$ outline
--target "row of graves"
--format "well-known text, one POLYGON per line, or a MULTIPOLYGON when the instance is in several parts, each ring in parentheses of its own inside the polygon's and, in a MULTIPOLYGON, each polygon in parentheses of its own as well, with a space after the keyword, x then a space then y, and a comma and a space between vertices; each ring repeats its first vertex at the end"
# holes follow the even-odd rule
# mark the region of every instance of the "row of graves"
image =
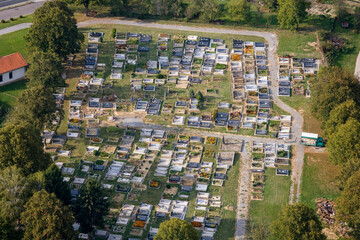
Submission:
POLYGON ((251 188, 251 200, 264 200, 263 195, 264 187, 266 186, 264 174, 267 168, 275 168, 276 170, 275 174, 278 176, 289 176, 290 172, 289 169, 288 171, 291 158, 291 146, 286 144, 268 143, 257 142, 253 141, 252 144, 251 180, 252 185, 251 188))
POLYGON ((233 91, 233 101, 236 102, 251 102, 255 101, 264 103, 270 99, 268 88, 268 79, 269 71, 268 66, 267 47, 265 43, 261 42, 249 42, 233 39, 233 47, 231 55, 230 66, 231 76, 233 91))
POLYGON ((154 174, 154 179, 149 183, 156 186, 160 184, 157 178, 167 176, 167 185, 158 204, 155 208, 155 218, 162 221, 170 218, 174 218, 190 220, 192 225, 199 231, 201 231, 201 239, 213 239, 217 228, 220 224, 223 210, 223 204, 221 195, 209 193, 209 186, 222 187, 227 179, 227 174, 234 163, 235 155, 235 151, 240 151, 242 147, 243 141, 238 141, 221 139, 214 137, 189 136, 179 135, 174 143, 174 150, 163 149, 154 174), (194 191, 196 192, 196 198, 192 200, 189 195, 194 191), (220 145, 219 153, 216 153, 215 145, 220 145), (190 213, 190 205, 193 206, 190 213))
MULTIPOLYGON (((64 181, 70 182, 72 198, 77 198, 80 188, 90 179, 101 182, 103 188, 108 191, 112 204, 105 228, 98 228, 95 233, 97 239, 119 240, 126 239, 153 239, 158 230, 159 223, 172 218, 177 218, 188 221, 202 233, 202 239, 213 239, 222 217, 224 203, 220 194, 209 191, 209 186, 221 189, 227 180, 227 176, 235 161, 235 152, 240 152, 244 142, 230 139, 222 139, 214 137, 191 136, 171 134, 162 130, 144 129, 139 130, 131 129, 120 129, 116 132, 113 127, 109 127, 105 130, 92 124, 85 132, 85 137, 89 139, 84 155, 79 162, 72 160, 70 151, 65 155, 59 152, 56 164, 64 175, 64 181), (157 204, 150 204, 145 196, 148 188, 155 191, 157 204), (197 195, 195 199, 189 197, 193 193, 197 195), (105 135, 110 129, 114 132, 105 135)), ((89 235, 81 233, 79 239, 89 239, 89 235)), ((78 223, 73 228, 78 229, 78 223)))
POLYGON ((278 91, 278 95, 280 96, 303 95, 310 98, 310 85, 307 80, 308 78, 316 75, 319 69, 320 65, 320 60, 312 58, 299 58, 287 56, 279 56, 278 59, 279 72, 278 73, 278 84, 279 86, 278 91))

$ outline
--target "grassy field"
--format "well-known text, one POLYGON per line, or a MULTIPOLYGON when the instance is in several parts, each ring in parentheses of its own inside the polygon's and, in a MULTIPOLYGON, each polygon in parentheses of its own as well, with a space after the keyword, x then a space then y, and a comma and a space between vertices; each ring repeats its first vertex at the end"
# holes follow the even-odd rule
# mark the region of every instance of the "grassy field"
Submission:
POLYGON ((250 219, 255 225, 264 223, 267 227, 276 219, 283 205, 287 204, 289 200, 289 193, 291 182, 290 176, 286 177, 282 176, 275 176, 276 169, 271 168, 267 168, 265 172, 265 184, 263 196, 265 200, 259 201, 254 200, 250 202, 250 206, 249 213, 250 219))
POLYGON ((0 23, 0 29, 2 29, 19 24, 24 23, 28 23, 33 21, 33 14, 25 16, 22 17, 24 18, 17 18, 13 20, 15 21, 8 20, 4 23, 0 23))
POLYGON ((5 34, 0 36, 0 42, 2 47, 0 47, 0 56, 3 56, 11 54, 16 52, 20 52, 25 59, 26 59, 28 55, 28 51, 26 47, 26 43, 24 39, 24 37, 28 31, 28 29, 24 29, 11 33, 5 34))
MULTIPOLYGON (((20 81, 1 87, 0 88, 0 108, 1 108, 7 112, 13 107, 16 106, 17 102, 17 98, 22 91, 26 88, 26 84, 25 81, 20 81)), ((2 113, 0 116, 0 125, 5 119, 6 115, 2 113)))
POLYGON ((301 189, 300 201, 305 203, 314 208, 315 208, 315 199, 322 197, 329 199, 334 200, 339 196, 340 192, 337 185, 336 181, 336 177, 339 173, 339 167, 334 165, 329 162, 327 153, 306 153, 304 159, 304 165, 302 178, 301 189))
POLYGON ((288 105, 296 110, 301 113, 304 119, 303 128, 304 131, 309 132, 315 133, 322 134, 323 130, 321 128, 321 122, 314 117, 312 116, 311 109, 311 102, 310 98, 305 98, 307 97, 303 96, 293 95, 295 96, 287 97, 280 97, 281 100, 288 105))

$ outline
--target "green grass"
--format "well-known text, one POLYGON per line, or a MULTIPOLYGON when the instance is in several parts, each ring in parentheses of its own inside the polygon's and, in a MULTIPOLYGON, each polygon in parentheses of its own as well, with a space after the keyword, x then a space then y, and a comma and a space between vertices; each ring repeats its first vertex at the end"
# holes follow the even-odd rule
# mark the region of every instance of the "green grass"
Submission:
POLYGON ((340 195, 340 191, 337 185, 336 181, 336 177, 339 173, 339 167, 334 165, 329 162, 328 158, 328 154, 324 153, 306 153, 304 159, 304 165, 302 177, 300 201, 305 203, 314 208, 315 208, 315 199, 321 197, 329 199, 334 200, 340 195))
MULTIPOLYGON (((228 179, 220 190, 217 194, 222 196, 222 201, 228 206, 232 206, 235 210, 237 205, 237 200, 238 180, 237 182, 240 166, 240 158, 239 154, 236 154, 235 164, 230 170, 228 174, 228 179)), ((234 239, 235 232, 236 218, 236 211, 234 211, 223 209, 223 214, 220 225, 217 230, 215 235, 215 239, 227 240, 234 239)), ((211 192, 211 187, 210 190, 211 192)))
POLYGON ((316 42, 316 37, 314 32, 291 32, 283 30, 277 31, 279 42, 278 51, 278 55, 289 55, 299 57, 307 57, 320 58, 320 53, 315 50, 314 47, 310 46, 308 43, 316 42))
POLYGON ((280 98, 283 102, 296 110, 302 115, 304 119, 303 124, 303 131, 307 132, 311 132, 320 134, 324 131, 321 128, 321 122, 314 117, 311 111, 311 98, 307 98, 304 96, 294 95, 290 97, 280 97, 280 98))
POLYGON ((24 18, 17 17, 19 18, 14 19, 14 21, 7 20, 5 23, 0 23, 0 29, 2 29, 13 26, 19 24, 24 23, 28 23, 33 21, 33 14, 25 16, 22 17, 24 18))
MULTIPOLYGON (((0 87, 0 107, 4 109, 5 113, 11 110, 11 108, 15 107, 17 103, 17 99, 20 94, 26 87, 26 82, 24 81, 20 81, 4 86, 0 87)), ((0 124, 5 120, 6 114, 4 114, 0 116, 0 124)))
POLYGON ((290 176, 286 177, 282 176, 275 176, 276 169, 268 168, 265 171, 265 184, 263 196, 264 200, 260 201, 254 200, 250 202, 250 207, 249 212, 250 220, 254 222, 255 225, 262 223, 268 226, 276 219, 282 207, 288 203, 289 199, 289 192, 291 181, 290 176))
POLYGON ((5 34, 0 36, 0 42, 2 47, 0 47, 0 56, 5 56, 13 53, 20 52, 25 59, 26 59, 28 55, 28 51, 24 37, 28 31, 28 29, 24 29, 11 33, 5 34))

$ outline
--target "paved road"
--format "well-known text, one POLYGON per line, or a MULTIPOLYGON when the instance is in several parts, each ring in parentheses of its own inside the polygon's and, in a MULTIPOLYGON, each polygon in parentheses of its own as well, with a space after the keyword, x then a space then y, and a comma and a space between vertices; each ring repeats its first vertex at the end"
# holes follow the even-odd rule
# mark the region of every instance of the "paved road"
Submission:
POLYGON ((21 15, 24 16, 29 15, 35 12, 35 10, 43 5, 44 1, 38 1, 40 2, 35 2, 20 6, 3 10, 0 10, 0 20, 5 19, 3 20, 8 20, 11 18, 17 18, 21 15))
POLYGON ((27 0, 0 0, 0 8, 6 7, 22 3, 29 1, 27 0))

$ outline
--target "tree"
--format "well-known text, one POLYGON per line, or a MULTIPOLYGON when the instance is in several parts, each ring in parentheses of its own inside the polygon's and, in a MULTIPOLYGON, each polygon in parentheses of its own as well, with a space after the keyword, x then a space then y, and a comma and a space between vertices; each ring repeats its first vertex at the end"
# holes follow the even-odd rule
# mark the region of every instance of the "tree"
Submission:
POLYGON ((40 85, 46 88, 51 88, 60 86, 64 86, 65 82, 62 76, 63 68, 62 63, 62 59, 58 58, 56 54, 52 52, 45 52, 37 51, 32 54, 30 62, 32 63, 26 73, 28 78, 30 79, 29 86, 35 86, 40 85))
POLYGON ((347 10, 346 5, 344 1, 345 0, 334 0, 334 5, 337 18, 341 21, 343 21, 347 18, 349 14, 347 10))
POLYGON ((5 219, 0 218, 0 240, 14 240, 21 239, 21 231, 17 230, 16 231, 14 225, 8 221, 4 220, 5 219))
POLYGON ((276 11, 277 10, 279 5, 278 0, 262 0, 263 3, 265 7, 272 11, 276 11))
POLYGON ((104 189, 101 188, 100 183, 91 180, 86 182, 85 186, 80 190, 80 196, 74 204, 73 208, 77 222, 79 222, 81 227, 81 231, 85 233, 91 232, 93 229, 93 225, 103 226, 104 222, 104 216, 108 215, 109 207, 109 203, 105 196, 104 189))
POLYGON ((25 122, 34 127, 40 131, 42 131, 45 125, 49 127, 53 126, 53 122, 56 118, 56 111, 60 111, 59 110, 56 105, 56 103, 51 91, 42 85, 38 85, 29 88, 22 92, 19 98, 19 103, 17 107, 12 111, 9 120, 10 122, 22 124, 25 122))
POLYGON ((185 221, 175 218, 173 218, 160 224, 159 230, 157 235, 155 236, 155 240, 171 240, 169 239, 176 240, 195 240, 199 239, 199 238, 196 231, 192 225, 185 221))
POLYGON ((204 1, 202 0, 191 0, 185 11, 185 17, 189 19, 192 19, 198 17, 204 4, 204 1))
POLYGON ((75 234, 72 225, 74 223, 74 219, 72 213, 68 207, 64 206, 61 201, 56 198, 55 194, 50 194, 44 190, 42 190, 34 194, 31 199, 27 202, 25 206, 25 211, 21 215, 22 223, 26 226, 23 240, 44 239, 76 239, 75 234))
POLYGON ((345 124, 348 119, 354 119, 360 121, 360 108, 353 100, 349 100, 347 101, 342 103, 337 106, 330 112, 329 117, 325 124, 325 133, 327 136, 331 136, 331 134, 335 132, 338 127, 343 124, 345 124))
POLYGON ((340 196, 337 200, 337 204, 336 208, 337 212, 337 218, 342 221, 346 222, 351 229, 350 235, 351 235, 356 239, 360 239, 360 171, 356 171, 347 181, 345 187, 340 196))
POLYGON ((226 5, 228 15, 231 21, 238 22, 242 22, 247 21, 249 20, 251 16, 250 9, 250 4, 246 1, 248 0, 231 0, 227 3, 227 7, 226 5))
POLYGON ((299 24, 303 21, 306 16, 307 12, 306 11, 310 6, 309 2, 305 0, 279 0, 278 22, 279 22, 281 28, 292 30, 298 29, 299 24))
POLYGON ((152 4, 151 0, 129 0, 128 3, 128 9, 130 13, 134 16, 142 17, 148 15, 152 12, 152 4))
POLYGON ((30 53, 33 53, 37 51, 48 52, 52 52, 58 55, 58 58, 65 59, 69 54, 73 54, 81 49, 81 44, 84 39, 84 35, 78 31, 75 19, 72 12, 67 6, 65 2, 58 0, 53 1, 48 1, 44 3, 44 5, 36 10, 34 16, 32 25, 25 37, 30 53))
POLYGON ((354 23, 354 27, 357 33, 359 33, 360 31, 360 7, 356 7, 355 9, 353 22, 354 23))
POLYGON ((78 5, 83 5, 85 8, 85 16, 88 16, 89 10, 89 5, 92 4, 102 4, 105 2, 102 0, 72 0, 74 1, 70 1, 70 3, 74 3, 78 5))
POLYGON ((71 194, 69 184, 63 180, 62 172, 61 171, 56 165, 52 164, 45 172, 44 174, 45 186, 45 190, 50 193, 54 193, 57 197, 60 200, 66 205, 70 204, 71 198, 71 194))
POLYGON ((360 95, 358 94, 360 91, 360 87, 359 80, 351 73, 347 70, 344 70, 335 66, 327 67, 321 68, 311 88, 312 92, 311 100, 312 110, 316 117, 320 119, 324 123, 326 122, 332 109, 344 102, 352 99, 356 104, 360 106, 360 95))
POLYGON ((327 148, 330 154, 329 159, 335 164, 343 164, 351 159, 360 157, 360 122, 353 119, 349 119, 346 123, 339 126, 335 132, 331 136, 328 141, 327 148))
POLYGON ((200 19, 203 21, 211 22, 212 21, 217 20, 217 18, 220 12, 220 7, 219 3, 215 0, 206 0, 202 6, 202 7, 200 10, 200 19))
POLYGON ((340 174, 337 176, 338 182, 339 180, 340 189, 343 189, 347 181, 354 173, 355 172, 360 171, 360 159, 356 158, 352 158, 354 159, 349 159, 349 160, 341 164, 340 174))
POLYGON ((281 213, 277 220, 274 221, 271 227, 271 232, 274 239, 281 240, 311 240, 324 240, 327 238, 321 233, 322 229, 322 224, 318 217, 313 209, 306 205, 297 203, 292 205, 287 205, 282 208, 281 213))
POLYGON ((26 175, 40 171, 45 170, 49 166, 50 162, 50 158, 48 154, 44 153, 43 147, 42 140, 38 131, 31 126, 25 124, 23 125, 14 124, 12 125, 8 125, 0 129, 0 168, 4 168, 10 166, 16 166, 21 169, 22 173, 26 175))
POLYGON ((258 240, 269 239, 270 235, 270 230, 268 226, 262 222, 260 222, 260 223, 256 225, 253 222, 250 226, 250 230, 248 234, 248 240, 258 240))
POLYGON ((183 15, 184 7, 183 0, 173 0, 170 5, 169 10, 169 14, 170 14, 174 17, 182 17, 183 15))
POLYGON ((22 175, 20 170, 15 166, 11 166, 0 170, 0 207, 0 219, 10 224, 15 226, 16 222, 20 219, 20 215, 24 208, 24 206, 29 197, 28 187, 29 187, 26 177, 22 175))

